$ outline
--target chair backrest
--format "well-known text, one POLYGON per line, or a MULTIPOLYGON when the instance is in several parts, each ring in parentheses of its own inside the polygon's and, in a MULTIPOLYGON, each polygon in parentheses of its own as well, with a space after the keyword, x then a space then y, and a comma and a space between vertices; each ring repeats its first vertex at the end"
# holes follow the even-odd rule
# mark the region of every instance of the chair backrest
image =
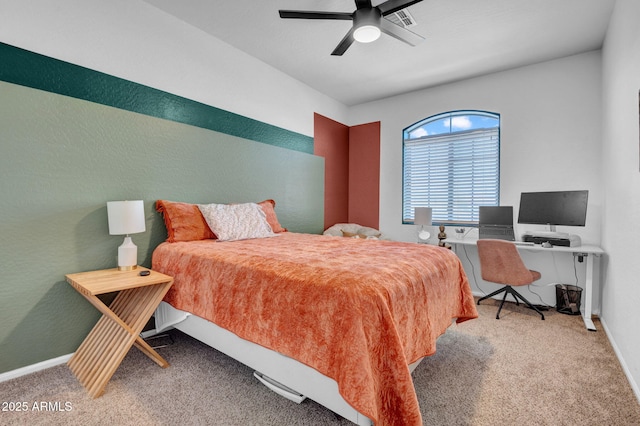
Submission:
POLYGON ((486 281, 509 285, 524 285, 532 283, 537 277, 524 264, 515 245, 511 242, 502 240, 485 239, 477 241, 478 253, 480 261, 481 271, 482 278, 486 281))

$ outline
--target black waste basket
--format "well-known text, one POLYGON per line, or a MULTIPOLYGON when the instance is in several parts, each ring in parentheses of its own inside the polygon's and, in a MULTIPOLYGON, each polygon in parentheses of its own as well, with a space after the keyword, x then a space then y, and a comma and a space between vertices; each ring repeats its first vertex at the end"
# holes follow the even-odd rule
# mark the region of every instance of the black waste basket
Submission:
POLYGON ((580 315, 582 288, 573 285, 563 284, 556 284, 556 308, 558 312, 569 315, 580 315))

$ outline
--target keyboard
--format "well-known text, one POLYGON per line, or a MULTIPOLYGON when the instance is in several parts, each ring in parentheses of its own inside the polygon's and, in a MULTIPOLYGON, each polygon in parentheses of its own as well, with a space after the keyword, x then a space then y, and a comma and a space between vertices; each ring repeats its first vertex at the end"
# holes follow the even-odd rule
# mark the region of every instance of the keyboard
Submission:
POLYGON ((509 230, 501 228, 491 228, 490 230, 490 234, 495 235, 507 235, 509 232, 509 230))
POLYGON ((479 239, 500 239, 510 241, 515 241, 515 236, 514 232, 513 227, 489 225, 480 225, 479 230, 479 239))

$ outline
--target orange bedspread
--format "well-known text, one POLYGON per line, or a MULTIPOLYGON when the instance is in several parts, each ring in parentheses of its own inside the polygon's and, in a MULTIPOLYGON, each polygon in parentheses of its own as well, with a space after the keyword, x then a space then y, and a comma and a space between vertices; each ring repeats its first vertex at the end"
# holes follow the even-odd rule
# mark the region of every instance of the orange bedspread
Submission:
POLYGON ((423 425, 408 365, 420 358, 435 353, 437 339, 456 317, 458 322, 478 317, 469 283, 459 260, 450 250, 428 245, 290 233, 282 233, 278 237, 229 242, 217 242, 210 240, 160 244, 153 253, 153 269, 174 277, 174 284, 164 299, 175 308, 190 312, 215 323, 241 337, 296 359, 337 381, 342 397, 356 409, 379 425, 423 425))

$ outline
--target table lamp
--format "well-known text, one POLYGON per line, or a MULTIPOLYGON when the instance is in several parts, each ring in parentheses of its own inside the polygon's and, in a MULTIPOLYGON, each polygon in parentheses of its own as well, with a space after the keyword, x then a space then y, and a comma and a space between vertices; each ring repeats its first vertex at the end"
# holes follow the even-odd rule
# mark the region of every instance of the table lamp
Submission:
POLYGON ((109 231, 109 235, 125 235, 124 242, 118 249, 118 270, 132 270, 137 268, 137 247, 131 240, 130 234, 145 232, 145 221, 143 200, 136 200, 134 201, 115 201, 107 202, 107 207, 109 231))
POLYGON ((432 226, 432 208, 428 207, 416 207, 414 211, 414 224, 420 225, 420 229, 418 232, 418 242, 427 242, 430 237, 430 232, 424 229, 425 226, 432 226))

